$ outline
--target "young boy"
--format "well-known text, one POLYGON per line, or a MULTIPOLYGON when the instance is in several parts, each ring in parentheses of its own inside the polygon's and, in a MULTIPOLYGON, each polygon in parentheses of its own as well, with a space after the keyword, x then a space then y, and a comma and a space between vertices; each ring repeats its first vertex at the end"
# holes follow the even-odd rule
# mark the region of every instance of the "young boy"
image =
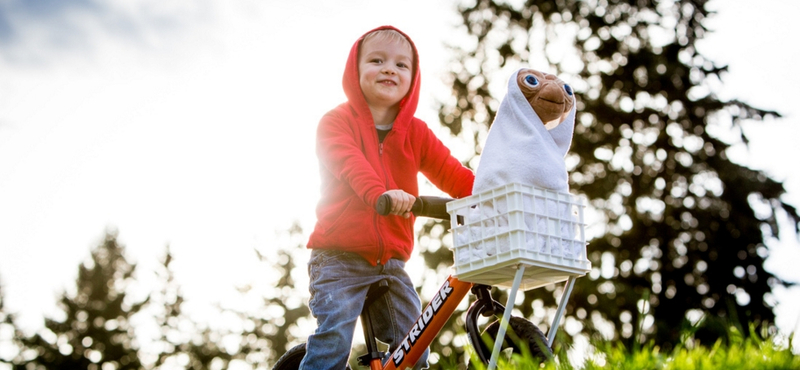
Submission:
MULTIPOLYGON (((420 315, 421 302, 404 267, 414 246, 413 217, 409 212, 418 192, 417 173, 421 172, 435 185, 453 197, 470 196, 474 178, 473 172, 464 167, 422 121, 414 117, 420 90, 419 62, 416 47, 405 34, 391 26, 383 26, 369 32, 356 41, 350 51, 343 78, 343 88, 348 100, 323 116, 317 130, 317 153, 320 165, 321 195, 317 208, 317 222, 306 246, 312 250, 309 267, 311 297, 309 305, 319 327, 308 339, 306 355, 299 368, 308 370, 343 369, 348 359, 355 327, 369 286, 382 279, 389 279, 390 291, 373 304, 371 311, 377 338, 390 346, 391 354, 420 315), (383 217, 374 210, 377 199, 387 193, 392 199, 391 215, 383 217)), ((427 354, 416 367, 427 365, 427 354)))

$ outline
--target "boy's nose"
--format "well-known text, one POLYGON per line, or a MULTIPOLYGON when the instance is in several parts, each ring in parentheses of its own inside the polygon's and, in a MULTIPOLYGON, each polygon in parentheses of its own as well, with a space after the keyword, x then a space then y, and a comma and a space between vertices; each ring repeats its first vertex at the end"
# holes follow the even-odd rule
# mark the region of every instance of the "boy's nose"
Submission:
POLYGON ((382 69, 382 73, 389 74, 395 74, 395 70, 390 65, 386 64, 385 64, 382 69))

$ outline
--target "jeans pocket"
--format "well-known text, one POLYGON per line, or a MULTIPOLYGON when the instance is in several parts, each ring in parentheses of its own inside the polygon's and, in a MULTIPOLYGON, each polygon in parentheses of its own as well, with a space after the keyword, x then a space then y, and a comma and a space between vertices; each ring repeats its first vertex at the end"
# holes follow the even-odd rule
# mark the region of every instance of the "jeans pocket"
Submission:
POLYGON ((309 269, 313 270, 325 267, 333 261, 343 258, 347 253, 343 251, 326 249, 314 249, 309 261, 309 269))
POLYGON ((324 249, 313 249, 308 265, 309 280, 309 288, 312 298, 313 298, 318 289, 317 290, 318 285, 323 283, 323 280, 331 279, 331 274, 333 271, 331 266, 339 261, 340 262, 352 257, 355 254, 343 251, 324 249))

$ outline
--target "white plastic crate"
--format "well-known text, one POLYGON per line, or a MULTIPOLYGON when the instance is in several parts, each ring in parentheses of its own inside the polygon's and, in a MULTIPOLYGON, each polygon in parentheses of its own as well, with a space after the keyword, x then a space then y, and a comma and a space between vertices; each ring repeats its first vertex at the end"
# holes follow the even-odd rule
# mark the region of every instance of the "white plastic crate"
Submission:
POLYGON ((586 207, 585 199, 574 195, 520 184, 510 184, 447 203, 447 210, 450 215, 454 248, 454 276, 463 281, 496 286, 511 287, 517 266, 525 266, 521 289, 526 290, 566 280, 571 276, 583 276, 591 270, 591 264, 587 258, 584 214, 586 207))

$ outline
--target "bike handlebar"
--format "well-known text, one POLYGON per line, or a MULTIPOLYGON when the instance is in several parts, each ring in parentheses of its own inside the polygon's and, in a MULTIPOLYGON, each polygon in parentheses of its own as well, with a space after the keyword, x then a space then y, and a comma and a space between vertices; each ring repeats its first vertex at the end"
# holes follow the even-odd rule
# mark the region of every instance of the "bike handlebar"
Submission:
MULTIPOLYGON (((451 198, 428 196, 421 196, 416 198, 414 205, 412 207, 411 212, 416 216, 426 217, 446 220, 450 220, 450 215, 447 211, 446 206, 448 202, 454 200, 451 198)), ((388 215, 392 207, 391 198, 386 194, 382 194, 378 200, 375 209, 381 215, 388 215)))

